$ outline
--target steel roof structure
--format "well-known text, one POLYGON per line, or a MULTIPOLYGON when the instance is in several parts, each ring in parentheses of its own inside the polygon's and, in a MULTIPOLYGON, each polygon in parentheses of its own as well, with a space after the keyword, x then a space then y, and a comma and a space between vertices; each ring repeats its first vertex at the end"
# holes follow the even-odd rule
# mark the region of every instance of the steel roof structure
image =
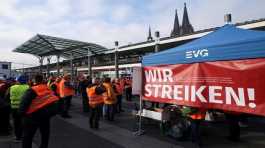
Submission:
POLYGON ((104 54, 108 49, 100 45, 79 41, 50 36, 38 34, 37 35, 33 37, 18 47, 13 50, 14 52, 31 54, 36 56, 39 57, 46 57, 55 55, 59 55, 67 59, 73 59, 88 56, 100 54, 104 54))

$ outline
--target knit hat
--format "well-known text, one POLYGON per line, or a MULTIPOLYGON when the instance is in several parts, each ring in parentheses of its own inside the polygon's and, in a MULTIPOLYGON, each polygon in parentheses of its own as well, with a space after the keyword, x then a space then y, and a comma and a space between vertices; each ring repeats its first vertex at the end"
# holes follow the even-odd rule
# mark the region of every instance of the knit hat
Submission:
POLYGON ((20 75, 22 76, 18 76, 16 79, 18 82, 24 84, 28 82, 28 77, 24 75, 20 75))

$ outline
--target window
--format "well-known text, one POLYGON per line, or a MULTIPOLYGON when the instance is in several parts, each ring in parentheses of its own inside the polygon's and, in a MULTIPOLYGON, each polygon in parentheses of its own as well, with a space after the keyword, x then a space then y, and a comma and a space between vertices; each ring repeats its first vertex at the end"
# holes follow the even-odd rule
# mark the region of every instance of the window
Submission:
POLYGON ((8 69, 8 65, 6 64, 2 64, 2 69, 8 69))

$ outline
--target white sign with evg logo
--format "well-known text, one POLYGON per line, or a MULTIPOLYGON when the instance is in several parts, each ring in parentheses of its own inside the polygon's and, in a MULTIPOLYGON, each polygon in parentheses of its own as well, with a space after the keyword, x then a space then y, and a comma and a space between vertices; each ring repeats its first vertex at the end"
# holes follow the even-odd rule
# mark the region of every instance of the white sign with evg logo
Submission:
POLYGON ((186 51, 186 58, 192 58, 207 57, 209 55, 208 50, 209 49, 200 49, 198 50, 194 50, 186 51))

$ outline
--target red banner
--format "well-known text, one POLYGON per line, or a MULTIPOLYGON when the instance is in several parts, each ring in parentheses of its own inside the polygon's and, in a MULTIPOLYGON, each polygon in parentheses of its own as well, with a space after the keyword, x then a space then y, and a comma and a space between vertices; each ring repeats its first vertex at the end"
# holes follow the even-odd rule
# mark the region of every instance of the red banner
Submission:
POLYGON ((144 86, 144 90, 143 95, 145 100, 153 101, 157 102, 168 103, 198 107, 203 107, 211 109, 218 109, 232 111, 242 112, 265 116, 265 58, 260 59, 252 59, 244 60, 226 61, 210 62, 187 64, 168 65, 144 67, 144 78, 143 82, 144 86))

